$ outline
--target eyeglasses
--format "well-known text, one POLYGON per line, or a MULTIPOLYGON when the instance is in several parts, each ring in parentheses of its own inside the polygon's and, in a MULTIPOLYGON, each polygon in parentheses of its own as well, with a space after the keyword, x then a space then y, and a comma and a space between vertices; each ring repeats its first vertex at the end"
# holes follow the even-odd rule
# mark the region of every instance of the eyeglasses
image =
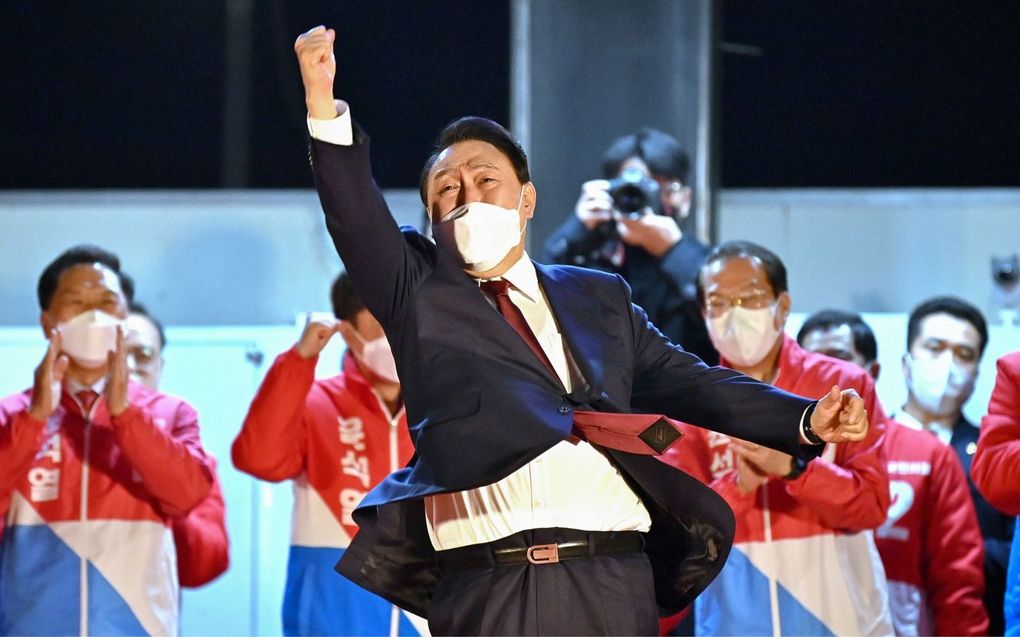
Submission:
POLYGON ((127 353, 127 361, 130 369, 134 369, 150 365, 155 361, 156 353, 153 348, 146 346, 137 346, 129 349, 127 353))
POLYGON ((659 185, 661 191, 666 194, 677 194, 683 191, 685 185, 679 180, 671 180, 656 178, 656 180, 659 185))
POLYGON ((772 295, 768 291, 761 289, 755 289, 735 297, 713 294, 708 296, 705 303, 705 308, 707 315, 714 318, 721 316, 734 307, 738 306, 750 309, 760 309, 769 305, 772 301, 772 295))

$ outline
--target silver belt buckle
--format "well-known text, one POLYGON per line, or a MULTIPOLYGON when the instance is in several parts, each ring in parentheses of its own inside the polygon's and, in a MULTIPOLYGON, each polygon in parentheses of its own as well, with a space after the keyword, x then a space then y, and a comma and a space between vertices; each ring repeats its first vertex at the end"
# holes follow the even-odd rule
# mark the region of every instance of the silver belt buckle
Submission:
POLYGON ((548 544, 534 545, 528 548, 526 555, 528 562, 538 565, 542 564, 555 563, 559 561, 558 548, 557 544, 548 544))

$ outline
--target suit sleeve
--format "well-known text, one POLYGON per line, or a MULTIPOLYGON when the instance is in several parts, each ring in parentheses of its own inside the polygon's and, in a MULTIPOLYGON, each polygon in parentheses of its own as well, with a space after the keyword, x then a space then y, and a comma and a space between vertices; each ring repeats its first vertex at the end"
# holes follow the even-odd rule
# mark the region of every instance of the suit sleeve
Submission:
POLYGON ((395 222, 371 174, 367 135, 355 128, 355 144, 348 146, 336 145, 312 139, 310 153, 316 187, 325 216, 326 226, 358 296, 369 310, 384 326, 391 325, 406 305, 422 277, 431 271, 432 263, 409 244, 395 222))
POLYGON ((1020 352, 998 360, 996 383, 989 403, 988 412, 982 420, 979 440, 971 469, 971 475, 975 484, 990 504, 1008 515, 1020 515, 1020 352))
POLYGON ((616 276, 631 310, 634 350, 633 390, 631 400, 633 406, 646 412, 663 414, 673 419, 760 444, 796 456, 814 456, 821 452, 821 447, 802 447, 799 430, 800 420, 805 410, 813 401, 791 394, 728 369, 708 366, 695 356, 672 344, 649 322, 643 309, 630 303, 629 288, 622 278, 616 276))
POLYGON ((119 445, 141 478, 147 490, 158 501, 163 512, 170 516, 185 515, 208 495, 211 487, 212 475, 209 460, 201 446, 197 413, 186 403, 179 401, 173 417, 165 430, 156 425, 152 414, 147 409, 131 404, 120 416, 112 417, 116 437, 119 445))
POLYGON ((313 385, 316 359, 304 359, 293 348, 277 357, 262 383, 250 407, 241 430, 232 445, 232 460, 236 468, 257 478, 275 482, 296 477, 305 466, 307 451, 307 434, 303 417, 307 396, 313 385))
POLYGON ((941 448, 933 463, 927 506, 929 513, 922 548, 922 568, 929 605, 933 612, 936 635, 985 635, 989 623, 983 600, 984 590, 984 558, 980 530, 964 472, 951 447, 941 448))
POLYGON ((229 563, 229 542, 225 524, 225 506, 221 486, 213 465, 214 475, 212 487, 208 496, 185 517, 173 519, 173 534, 177 551, 179 580, 181 585, 187 587, 198 587, 210 582, 227 570, 229 563))
MULTIPOLYGON (((876 528, 885 521, 890 503, 890 490, 883 443, 886 425, 881 406, 877 400, 871 378, 864 375, 855 388, 861 395, 869 415, 869 430, 866 438, 858 442, 847 442, 836 445, 834 462, 819 458, 810 463, 804 473, 798 478, 787 483, 786 490, 791 496, 815 510, 825 523, 833 528, 859 530, 876 528)), ((844 381, 842 387, 853 386, 844 381)))

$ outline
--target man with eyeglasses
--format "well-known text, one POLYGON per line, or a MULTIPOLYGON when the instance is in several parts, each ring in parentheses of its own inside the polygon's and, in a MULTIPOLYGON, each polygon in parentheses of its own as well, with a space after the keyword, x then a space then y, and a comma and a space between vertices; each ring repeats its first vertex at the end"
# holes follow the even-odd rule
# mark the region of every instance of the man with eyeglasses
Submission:
POLYGON ((791 306, 785 266, 773 252, 751 242, 735 241, 722 244, 709 254, 698 278, 698 291, 709 336, 720 354, 722 365, 795 394, 812 395, 836 385, 854 388, 863 398, 873 426, 863 441, 827 448, 821 457, 807 463, 758 445, 689 426, 683 439, 666 454, 666 461, 707 482, 730 504, 737 519, 734 548, 720 575, 695 602, 696 635, 850 634, 869 635, 892 633, 884 572, 870 531, 884 522, 889 503, 889 486, 881 444, 886 420, 869 374, 852 363, 805 351, 783 331, 791 306))
MULTIPOLYGON (((221 484, 217 472, 216 459, 208 455, 213 475, 213 482, 209 494, 188 515, 174 518, 172 522, 173 536, 177 554, 177 569, 181 587, 192 588, 203 586, 223 574, 229 566, 229 541, 225 520, 225 503, 221 484)), ((130 378, 154 391, 158 391, 164 367, 163 351, 166 345, 165 331, 161 322, 152 315, 144 305, 133 300, 135 283, 125 274, 121 280, 130 301, 125 327, 126 360, 130 378)))
POLYGON ((690 160, 678 141, 662 131, 643 127, 639 132, 616 139, 602 156, 602 178, 583 183, 574 212, 545 243, 546 262, 581 266, 619 274, 631 285, 634 302, 646 310, 649 320, 673 341, 711 365, 718 363, 718 356, 707 336, 696 297, 695 279, 708 249, 693 236, 681 230, 680 225, 690 215, 693 192, 687 184, 690 160), (635 212, 623 211, 611 193, 613 183, 626 173, 632 179, 643 181, 648 204, 635 212))

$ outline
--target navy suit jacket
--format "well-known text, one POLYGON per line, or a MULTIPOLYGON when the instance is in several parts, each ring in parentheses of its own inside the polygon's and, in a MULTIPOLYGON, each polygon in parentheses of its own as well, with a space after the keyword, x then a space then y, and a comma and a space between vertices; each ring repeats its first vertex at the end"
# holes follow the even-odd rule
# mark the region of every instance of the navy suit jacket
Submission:
MULTIPOLYGON (((397 227, 371 175, 367 137, 356 128, 353 146, 339 146, 312 140, 310 156, 327 227, 361 300, 381 323, 393 348, 416 455, 408 467, 395 473, 368 494, 353 515, 360 530, 336 567, 342 574, 404 608, 427 618, 431 591, 438 577, 435 554, 426 533, 423 496, 478 487, 504 478, 571 434, 574 408, 659 413, 798 455, 812 455, 821 449, 801 447, 798 424, 810 402, 726 369, 709 367, 662 336, 630 298, 629 288, 620 276, 566 266, 536 266, 538 278, 569 350, 587 382, 569 395, 463 271, 453 257, 413 229, 397 227)), ((725 502, 697 480, 651 457, 605 450, 650 511, 653 523, 645 544, 655 573, 657 602, 664 614, 675 612, 693 600, 720 570, 732 542, 734 520, 725 502)))

